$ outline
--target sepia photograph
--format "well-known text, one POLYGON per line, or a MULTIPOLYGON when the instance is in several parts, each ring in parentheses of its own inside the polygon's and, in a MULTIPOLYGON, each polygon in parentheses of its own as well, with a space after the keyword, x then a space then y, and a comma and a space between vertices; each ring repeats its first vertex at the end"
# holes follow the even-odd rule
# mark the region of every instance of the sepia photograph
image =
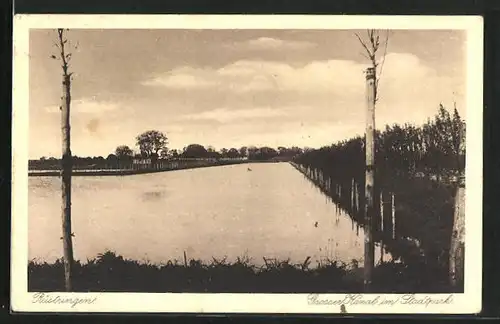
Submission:
POLYGON ((13 274, 12 289, 19 291, 18 305, 25 311, 125 311, 128 304, 155 299, 143 308, 135 304, 130 311, 205 312, 371 312, 447 312, 480 311, 481 292, 482 20, 476 17, 405 17, 300 17, 242 16, 230 18, 177 16, 137 17, 117 16, 20 16, 14 24, 13 199, 13 274))

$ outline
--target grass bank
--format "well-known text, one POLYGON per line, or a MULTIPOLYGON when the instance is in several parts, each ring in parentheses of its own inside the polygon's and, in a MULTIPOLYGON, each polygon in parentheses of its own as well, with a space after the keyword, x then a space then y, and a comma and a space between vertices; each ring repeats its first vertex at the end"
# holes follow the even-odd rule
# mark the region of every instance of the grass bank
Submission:
MULTIPOLYGON (((311 267, 309 258, 300 264, 295 264, 288 260, 267 260, 263 266, 256 266, 247 258, 238 258, 233 262, 213 259, 212 262, 205 263, 199 260, 186 260, 186 262, 169 261, 160 265, 139 262, 127 259, 108 251, 85 263, 75 262, 74 271, 74 289, 79 292, 144 292, 209 293, 330 293, 363 292, 362 269, 338 261, 328 260, 311 267)), ((408 267, 404 264, 386 263, 375 267, 373 292, 388 293, 425 293, 450 292, 446 279, 428 271, 428 268, 408 267)), ((35 292, 64 291, 63 272, 63 264, 60 259, 53 263, 30 261, 28 265, 28 291, 35 292)))

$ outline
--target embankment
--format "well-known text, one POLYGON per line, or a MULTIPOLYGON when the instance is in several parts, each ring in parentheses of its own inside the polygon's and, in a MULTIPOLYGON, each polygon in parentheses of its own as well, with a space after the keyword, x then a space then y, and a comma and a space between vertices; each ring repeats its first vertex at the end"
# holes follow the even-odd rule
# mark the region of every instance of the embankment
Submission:
MULTIPOLYGON (((155 168, 145 168, 123 169, 90 169, 86 170, 82 169, 77 169, 72 171, 72 176, 121 176, 143 174, 162 172, 201 168, 230 165, 248 163, 248 161, 236 160, 238 161, 227 161, 209 162, 197 164, 191 163, 177 164, 174 166, 170 165, 164 166, 159 166, 155 168)), ((60 170, 28 170, 28 176, 60 176, 60 170)))
MULTIPOLYGON (((208 263, 193 259, 182 262, 169 261, 161 265, 142 263, 124 258, 112 252, 106 252, 84 264, 77 261, 74 266, 73 285, 75 292, 143 292, 210 293, 363 293, 362 268, 353 268, 339 261, 328 261, 312 267, 307 258, 303 263, 295 264, 287 260, 267 260, 261 268, 254 265, 246 258, 239 258, 233 262, 215 259, 208 263)), ((373 274, 374 284, 372 292, 377 293, 440 293, 451 292, 445 282, 437 282, 432 276, 427 276, 417 268, 409 268, 402 264, 386 263, 375 268, 373 274)), ((28 265, 28 292, 51 292, 64 291, 64 267, 61 259, 51 264, 31 261, 28 265)))

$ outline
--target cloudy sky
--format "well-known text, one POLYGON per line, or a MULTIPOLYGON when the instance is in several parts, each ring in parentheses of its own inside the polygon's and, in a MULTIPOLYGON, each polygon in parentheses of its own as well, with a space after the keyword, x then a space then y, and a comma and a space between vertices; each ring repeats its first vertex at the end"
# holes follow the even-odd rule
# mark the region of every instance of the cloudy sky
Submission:
MULTIPOLYGON (((128 145, 135 148, 135 137, 143 130, 158 129, 169 137, 169 147, 180 149, 194 142, 219 149, 252 145, 318 147, 364 133, 365 83, 363 71, 368 65, 354 31, 258 30, 69 30, 68 37, 79 46, 74 52, 71 69, 74 73, 72 88, 72 153, 79 156, 109 155, 119 145, 128 145)), ((420 124, 435 113, 440 102, 451 108, 455 100, 462 117, 465 112, 465 33, 458 31, 405 31, 391 30, 386 58, 383 66, 376 120, 378 128, 386 124, 410 122, 420 124)), ((60 155, 60 118, 58 106, 61 93, 61 70, 57 62, 49 58, 55 51, 56 32, 52 30, 32 30, 30 34, 30 158, 60 155)))

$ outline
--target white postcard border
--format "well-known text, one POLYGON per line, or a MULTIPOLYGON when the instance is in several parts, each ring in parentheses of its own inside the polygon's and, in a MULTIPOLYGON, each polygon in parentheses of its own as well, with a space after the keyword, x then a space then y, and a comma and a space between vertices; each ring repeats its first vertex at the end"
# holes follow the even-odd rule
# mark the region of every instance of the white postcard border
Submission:
POLYGON ((482 191, 483 49, 483 19, 479 16, 388 16, 236 15, 16 15, 14 19, 13 50, 12 191, 11 307, 13 311, 31 312, 133 312, 246 313, 340 313, 340 304, 344 304, 348 313, 436 313, 441 314, 478 313, 481 309, 482 257, 482 191), (298 29, 458 29, 467 30, 467 89, 466 188, 465 289, 463 294, 413 294, 414 300, 421 300, 423 304, 404 303, 412 298, 394 294, 362 294, 349 297, 344 294, 321 294, 315 297, 307 294, 200 294, 154 293, 48 293, 43 295, 27 292, 28 234, 28 168, 29 82, 29 29, 36 28, 62 28, 113 29, 298 29))

